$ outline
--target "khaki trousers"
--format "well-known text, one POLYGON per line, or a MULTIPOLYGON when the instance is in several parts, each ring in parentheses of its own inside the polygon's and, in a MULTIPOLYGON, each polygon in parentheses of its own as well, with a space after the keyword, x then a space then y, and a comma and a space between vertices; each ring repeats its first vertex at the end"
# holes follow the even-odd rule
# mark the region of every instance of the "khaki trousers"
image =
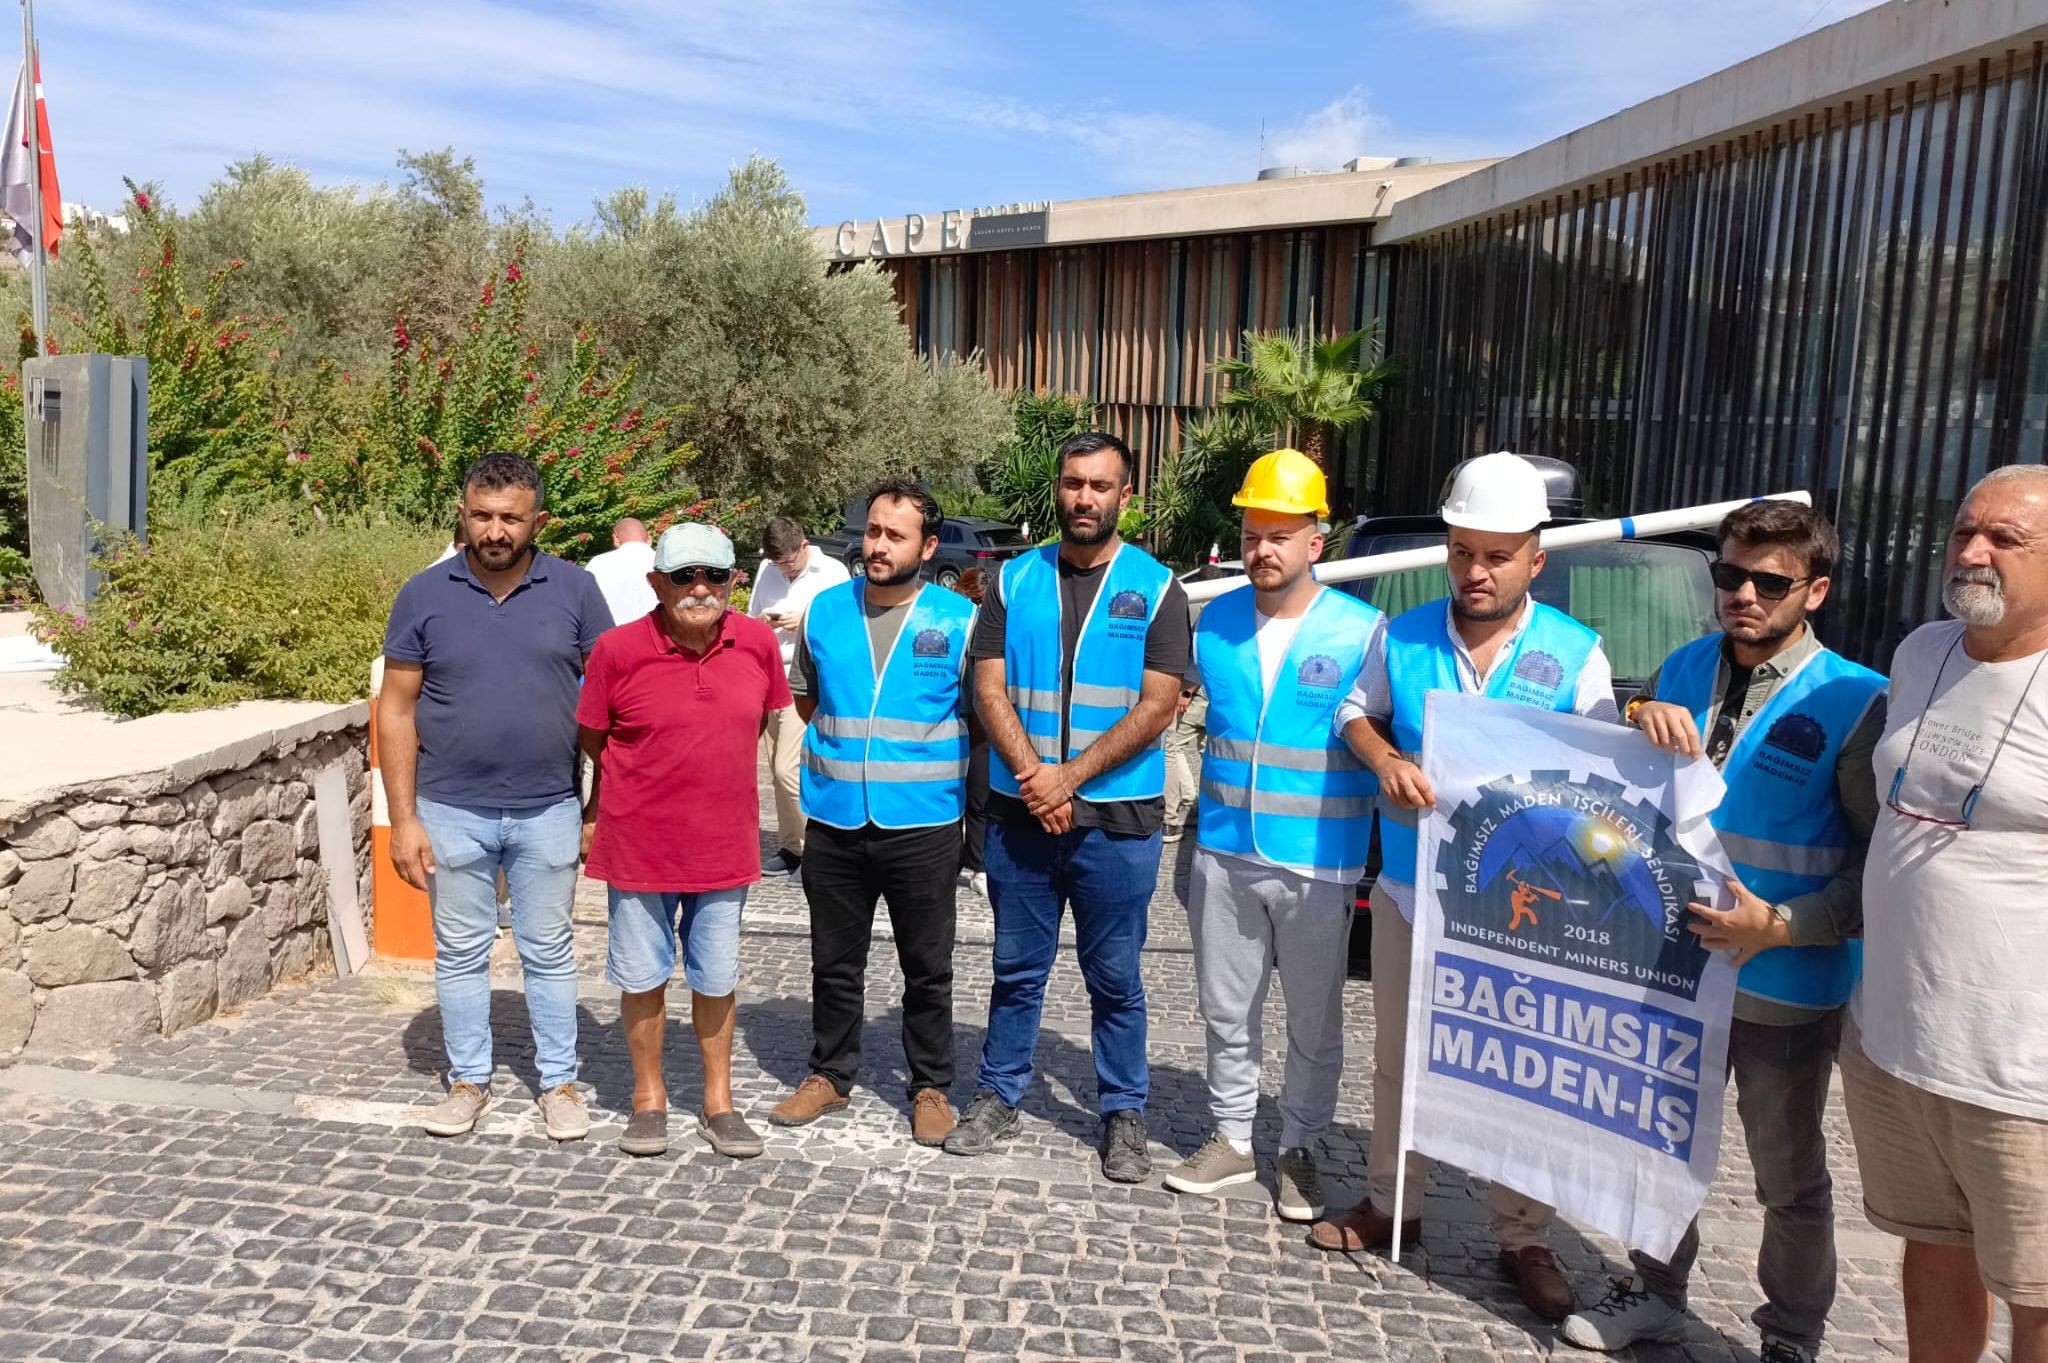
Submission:
MULTIPOLYGON (((1384 1213, 1395 1207, 1399 1116, 1405 1072, 1413 931, 1383 887, 1376 883, 1369 900, 1372 922, 1372 984, 1374 1016, 1373 1136, 1368 1149, 1368 1189, 1373 1205, 1384 1213)), ((1547 1244, 1549 1228, 1556 1215, 1551 1207, 1499 1184, 1492 1185, 1490 1201, 1491 1218, 1499 1249, 1510 1251, 1547 1244)), ((1408 1221, 1420 1218, 1428 1160, 1410 1151, 1399 1218, 1408 1221)))
POLYGON ((778 847, 782 850, 801 857, 805 840, 805 821, 800 802, 800 767, 805 726, 793 705, 772 713, 761 741, 763 751, 770 768, 776 807, 778 847))

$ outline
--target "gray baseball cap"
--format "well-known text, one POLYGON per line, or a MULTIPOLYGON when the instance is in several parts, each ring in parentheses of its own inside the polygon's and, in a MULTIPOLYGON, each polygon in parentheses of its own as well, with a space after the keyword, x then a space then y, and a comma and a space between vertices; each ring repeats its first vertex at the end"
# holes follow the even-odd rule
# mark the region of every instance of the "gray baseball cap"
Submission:
POLYGON ((732 569, 736 561, 733 545, 726 533, 714 526, 696 523, 686 523, 673 526, 661 534, 655 553, 654 571, 669 572, 688 565, 732 569))

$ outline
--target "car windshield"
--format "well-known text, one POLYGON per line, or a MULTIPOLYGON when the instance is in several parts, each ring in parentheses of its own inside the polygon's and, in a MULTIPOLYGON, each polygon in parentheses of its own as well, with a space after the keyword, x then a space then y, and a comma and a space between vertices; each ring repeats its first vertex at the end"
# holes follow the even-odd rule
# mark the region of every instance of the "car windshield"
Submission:
MULTIPOLYGON (((1617 679, 1643 680, 1676 648, 1716 629, 1714 596, 1705 552, 1682 545, 1620 541, 1550 551, 1544 571, 1533 583, 1530 594, 1598 631, 1617 679)), ((1444 569, 1432 566, 1341 585, 1391 615, 1449 596, 1444 569)), ((1442 539, 1427 535, 1393 535, 1372 541, 1375 553, 1436 546, 1442 539)))
POLYGON ((1002 548, 1020 548, 1029 547, 1030 543, 1019 529, 1010 525, 993 524, 980 526, 979 530, 984 543, 991 547, 1002 548))

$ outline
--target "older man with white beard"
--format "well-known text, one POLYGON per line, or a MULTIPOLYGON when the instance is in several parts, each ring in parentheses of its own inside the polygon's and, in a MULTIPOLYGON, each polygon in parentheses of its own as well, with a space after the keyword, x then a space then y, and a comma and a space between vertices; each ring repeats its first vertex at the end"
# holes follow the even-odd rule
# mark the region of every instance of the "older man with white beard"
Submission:
POLYGON ((1878 789, 1888 791, 1869 849, 1864 882, 1865 969, 1842 1050, 1845 1094, 1872 1224, 1906 1239, 1903 1279, 1909 1357, 1915 1363, 1976 1359, 1988 1347, 1992 1297, 2003 1298, 2012 1312, 2012 1363, 2048 1361, 2048 983, 2048 908, 2040 891, 2048 850, 2048 592, 2048 468, 2016 465, 1995 471, 1976 484, 1957 515, 1948 546, 1943 600, 1955 620, 1922 626, 1898 647, 1891 670, 1890 717, 1874 758, 1878 789))

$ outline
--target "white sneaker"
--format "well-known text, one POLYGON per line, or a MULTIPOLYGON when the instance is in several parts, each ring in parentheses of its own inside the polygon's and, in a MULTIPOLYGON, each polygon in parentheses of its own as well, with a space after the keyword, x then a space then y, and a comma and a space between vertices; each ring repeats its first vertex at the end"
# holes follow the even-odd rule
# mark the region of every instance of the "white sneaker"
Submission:
POLYGON ((971 874, 971 887, 974 893, 987 900, 989 892, 988 879, 985 872, 978 871, 971 874))
POLYGON ((1559 1337, 1580 1348, 1609 1352, 1640 1342, 1674 1343, 1682 1339, 1688 1330, 1688 1314, 1649 1291, 1643 1278, 1614 1279, 1606 1296, 1594 1306, 1570 1315, 1559 1327, 1559 1337))

